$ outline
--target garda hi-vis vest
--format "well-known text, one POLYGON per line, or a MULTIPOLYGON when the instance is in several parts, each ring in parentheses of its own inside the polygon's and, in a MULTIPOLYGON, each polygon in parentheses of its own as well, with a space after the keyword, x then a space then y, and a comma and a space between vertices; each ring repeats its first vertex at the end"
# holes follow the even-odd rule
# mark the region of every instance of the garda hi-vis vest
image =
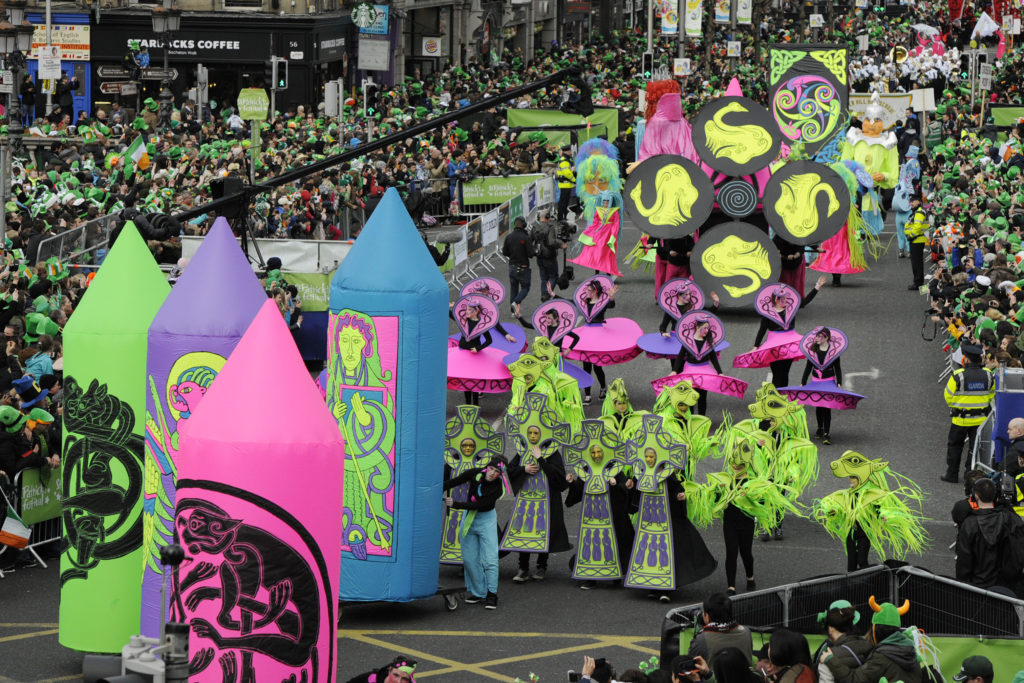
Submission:
POLYGON ((1019 516, 1024 517, 1024 471, 1015 477, 1014 486, 1014 499, 1013 503, 1015 511, 1019 516))
POLYGON ((575 187, 576 179, 572 166, 569 160, 562 158, 558 166, 557 176, 558 180, 558 187, 561 189, 569 189, 575 187))
POLYGON ((973 365, 954 370, 946 385, 944 395, 954 425, 963 426, 976 426, 982 424, 990 411, 990 404, 994 396, 994 380, 991 372, 983 367, 973 365))
POLYGON ((906 223, 904 232, 909 240, 913 243, 927 243, 927 238, 926 233, 930 226, 923 211, 918 208, 914 213, 910 221, 906 223))

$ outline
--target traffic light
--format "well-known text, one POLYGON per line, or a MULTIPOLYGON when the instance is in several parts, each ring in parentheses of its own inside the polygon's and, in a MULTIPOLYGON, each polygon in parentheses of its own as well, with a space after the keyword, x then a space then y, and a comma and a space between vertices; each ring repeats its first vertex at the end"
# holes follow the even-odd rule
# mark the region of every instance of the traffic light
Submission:
POLYGON ((273 57, 265 63, 263 83, 265 88, 273 88, 273 86, 276 82, 275 76, 277 62, 276 57, 273 57))
POLYGON ((275 89, 280 91, 287 90, 288 86, 288 61, 284 58, 278 58, 277 63, 277 68, 274 81, 275 89))
POLYGON ((642 56, 642 73, 644 78, 649 80, 653 77, 654 63, 654 55, 650 52, 645 52, 642 56))
POLYGON ((367 79, 363 81, 364 111, 367 116, 374 116, 379 105, 379 94, 380 86, 371 80, 367 79))

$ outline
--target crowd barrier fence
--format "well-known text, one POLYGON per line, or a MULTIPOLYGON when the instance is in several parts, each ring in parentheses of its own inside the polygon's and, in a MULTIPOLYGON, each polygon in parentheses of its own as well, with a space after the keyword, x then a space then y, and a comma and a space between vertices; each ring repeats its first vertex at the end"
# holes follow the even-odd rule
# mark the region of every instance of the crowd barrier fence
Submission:
MULTIPOLYGON (((28 544, 25 549, 32 554, 38 564, 44 568, 49 567, 38 550, 41 546, 55 542, 59 543, 62 536, 62 523, 60 506, 62 474, 60 468, 45 471, 33 468, 20 471, 15 476, 12 487, 10 504, 31 530, 28 544)), ((0 545, 0 558, 8 550, 8 546, 0 545)), ((4 572, 0 569, 0 579, 4 578, 4 572)))
POLYGON ((458 290, 466 282, 483 274, 492 272, 507 261, 500 251, 500 239, 507 235, 515 219, 524 216, 528 224, 534 220, 539 211, 554 204, 554 178, 544 177, 533 181, 523 189, 521 193, 479 215, 472 217, 461 229, 461 239, 452 245, 452 267, 446 274, 446 278, 451 286, 458 290))
MULTIPOLYGON (((879 565, 846 574, 817 577, 731 597, 734 620, 755 632, 766 633, 785 628, 807 634, 819 634, 823 632, 817 618, 834 600, 847 599, 861 612, 860 623, 869 623, 872 614, 868 599, 873 596, 878 603, 886 602, 901 605, 905 599, 910 601, 911 611, 904 624, 913 624, 931 637, 966 637, 978 639, 1024 639, 1024 601, 937 575, 919 567, 879 565)), ((679 654, 682 642, 689 642, 700 620, 703 605, 698 603, 672 609, 663 618, 661 633, 661 661, 666 663, 679 654)))

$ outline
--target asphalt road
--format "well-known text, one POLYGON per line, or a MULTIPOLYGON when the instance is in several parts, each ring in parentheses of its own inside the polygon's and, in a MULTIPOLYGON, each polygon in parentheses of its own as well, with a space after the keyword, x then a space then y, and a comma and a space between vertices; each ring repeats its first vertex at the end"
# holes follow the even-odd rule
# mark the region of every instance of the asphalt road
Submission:
MULTIPOLYGON (((606 656, 621 671, 657 654, 659 627, 667 606, 647 599, 642 591, 610 589, 583 592, 569 579, 568 554, 552 556, 547 580, 520 585, 510 582, 517 566, 514 555, 502 560, 499 610, 486 612, 480 605, 460 605, 456 611, 446 612, 439 597, 410 604, 346 606, 343 611, 338 681, 379 666, 401 651, 420 662, 418 678, 462 682, 524 678, 535 672, 542 683, 565 680, 565 670, 579 667, 583 654, 606 656)), ((943 575, 953 573, 952 530, 948 512, 962 488, 940 482, 948 421, 937 378, 943 363, 938 341, 926 344, 921 338, 924 298, 905 289, 911 278, 909 261, 895 259, 895 247, 862 275, 845 277, 841 289, 829 285, 798 315, 797 328, 801 332, 821 323, 845 330, 852 343, 843 358, 844 384, 867 396, 856 412, 836 413, 833 418, 833 445, 819 448, 823 474, 815 487, 804 495, 805 502, 846 485, 830 475, 826 464, 848 449, 888 460, 893 468, 917 481, 929 495, 923 503, 931 541, 927 552, 908 560, 943 575)), ((58 572, 53 564, 49 569, 22 569, 0 580, 0 682, 79 680, 81 654, 63 649, 57 642, 58 572)), ((809 519, 787 519, 784 541, 754 542, 758 588, 845 570, 844 550, 809 519)), ((662 313, 654 304, 653 275, 628 271, 621 280, 616 315, 630 314, 645 331, 655 331, 662 313)), ((649 410, 654 398, 648 382, 667 373, 668 363, 640 357, 626 365, 609 368, 608 378, 624 377, 635 407, 649 410)), ((731 368, 732 357, 751 348, 759 320, 754 313, 721 313, 730 347, 722 356, 723 368, 731 368)), ((741 419, 766 371, 726 370, 751 382, 747 401, 711 395, 708 414, 718 423, 724 410, 741 419)), ((726 588, 721 566, 711 577, 677 591, 675 605, 699 602, 706 594, 726 588)), ((718 523, 703 532, 707 544, 720 560, 725 552, 718 523)), ((503 397, 485 395, 481 404, 486 417, 497 419, 504 409, 503 397)), ((441 586, 462 585, 456 569, 444 567, 440 575, 441 586)), ((576 536, 579 506, 567 510, 566 520, 571 540, 576 536)), ((540 301, 535 269, 534 285, 523 309, 530 312, 540 301)), ((639 235, 627 226, 621 237, 627 251, 639 235)), ((462 396, 450 391, 450 412, 462 396)), ((587 414, 595 418, 601 409, 596 401, 587 414)))

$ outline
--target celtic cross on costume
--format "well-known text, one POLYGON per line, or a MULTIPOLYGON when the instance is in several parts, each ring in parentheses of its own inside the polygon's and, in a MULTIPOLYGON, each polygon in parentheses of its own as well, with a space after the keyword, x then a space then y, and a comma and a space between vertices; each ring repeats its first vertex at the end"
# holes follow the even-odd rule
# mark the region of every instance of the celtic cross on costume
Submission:
POLYGON ((566 464, 585 485, 578 538, 579 549, 573 571, 573 578, 583 580, 616 580, 622 577, 618 531, 609 493, 609 486, 616 483, 615 478, 625 464, 624 456, 625 448, 615 432, 600 420, 584 420, 574 442, 564 450, 566 464))
POLYGON ((506 416, 505 427, 515 446, 516 454, 520 456, 522 465, 537 464, 536 456, 538 449, 541 457, 546 458, 558 450, 561 445, 569 445, 572 440, 571 428, 568 424, 560 422, 556 413, 547 405, 548 397, 541 393, 527 392, 522 405, 515 408, 506 416))
POLYGON ((506 430, 513 440, 521 467, 536 465, 541 468, 533 474, 528 473, 517 495, 510 520, 500 546, 500 550, 547 553, 550 543, 550 515, 551 501, 549 484, 540 460, 553 456, 561 447, 571 443, 571 429, 569 425, 560 421, 557 415, 548 405, 547 395, 534 392, 526 392, 522 405, 512 408, 506 418, 506 430))
POLYGON ((641 427, 638 433, 626 442, 626 459, 631 464, 638 476, 637 489, 643 493, 659 493, 663 491, 662 483, 676 471, 684 467, 686 458, 686 446, 665 430, 662 416, 650 414, 642 417, 641 427))
POLYGON ((585 420, 573 443, 564 449, 565 463, 575 476, 585 482, 585 494, 604 494, 608 487, 608 479, 615 477, 627 463, 625 459, 625 445, 621 442, 616 433, 600 420, 585 420))

